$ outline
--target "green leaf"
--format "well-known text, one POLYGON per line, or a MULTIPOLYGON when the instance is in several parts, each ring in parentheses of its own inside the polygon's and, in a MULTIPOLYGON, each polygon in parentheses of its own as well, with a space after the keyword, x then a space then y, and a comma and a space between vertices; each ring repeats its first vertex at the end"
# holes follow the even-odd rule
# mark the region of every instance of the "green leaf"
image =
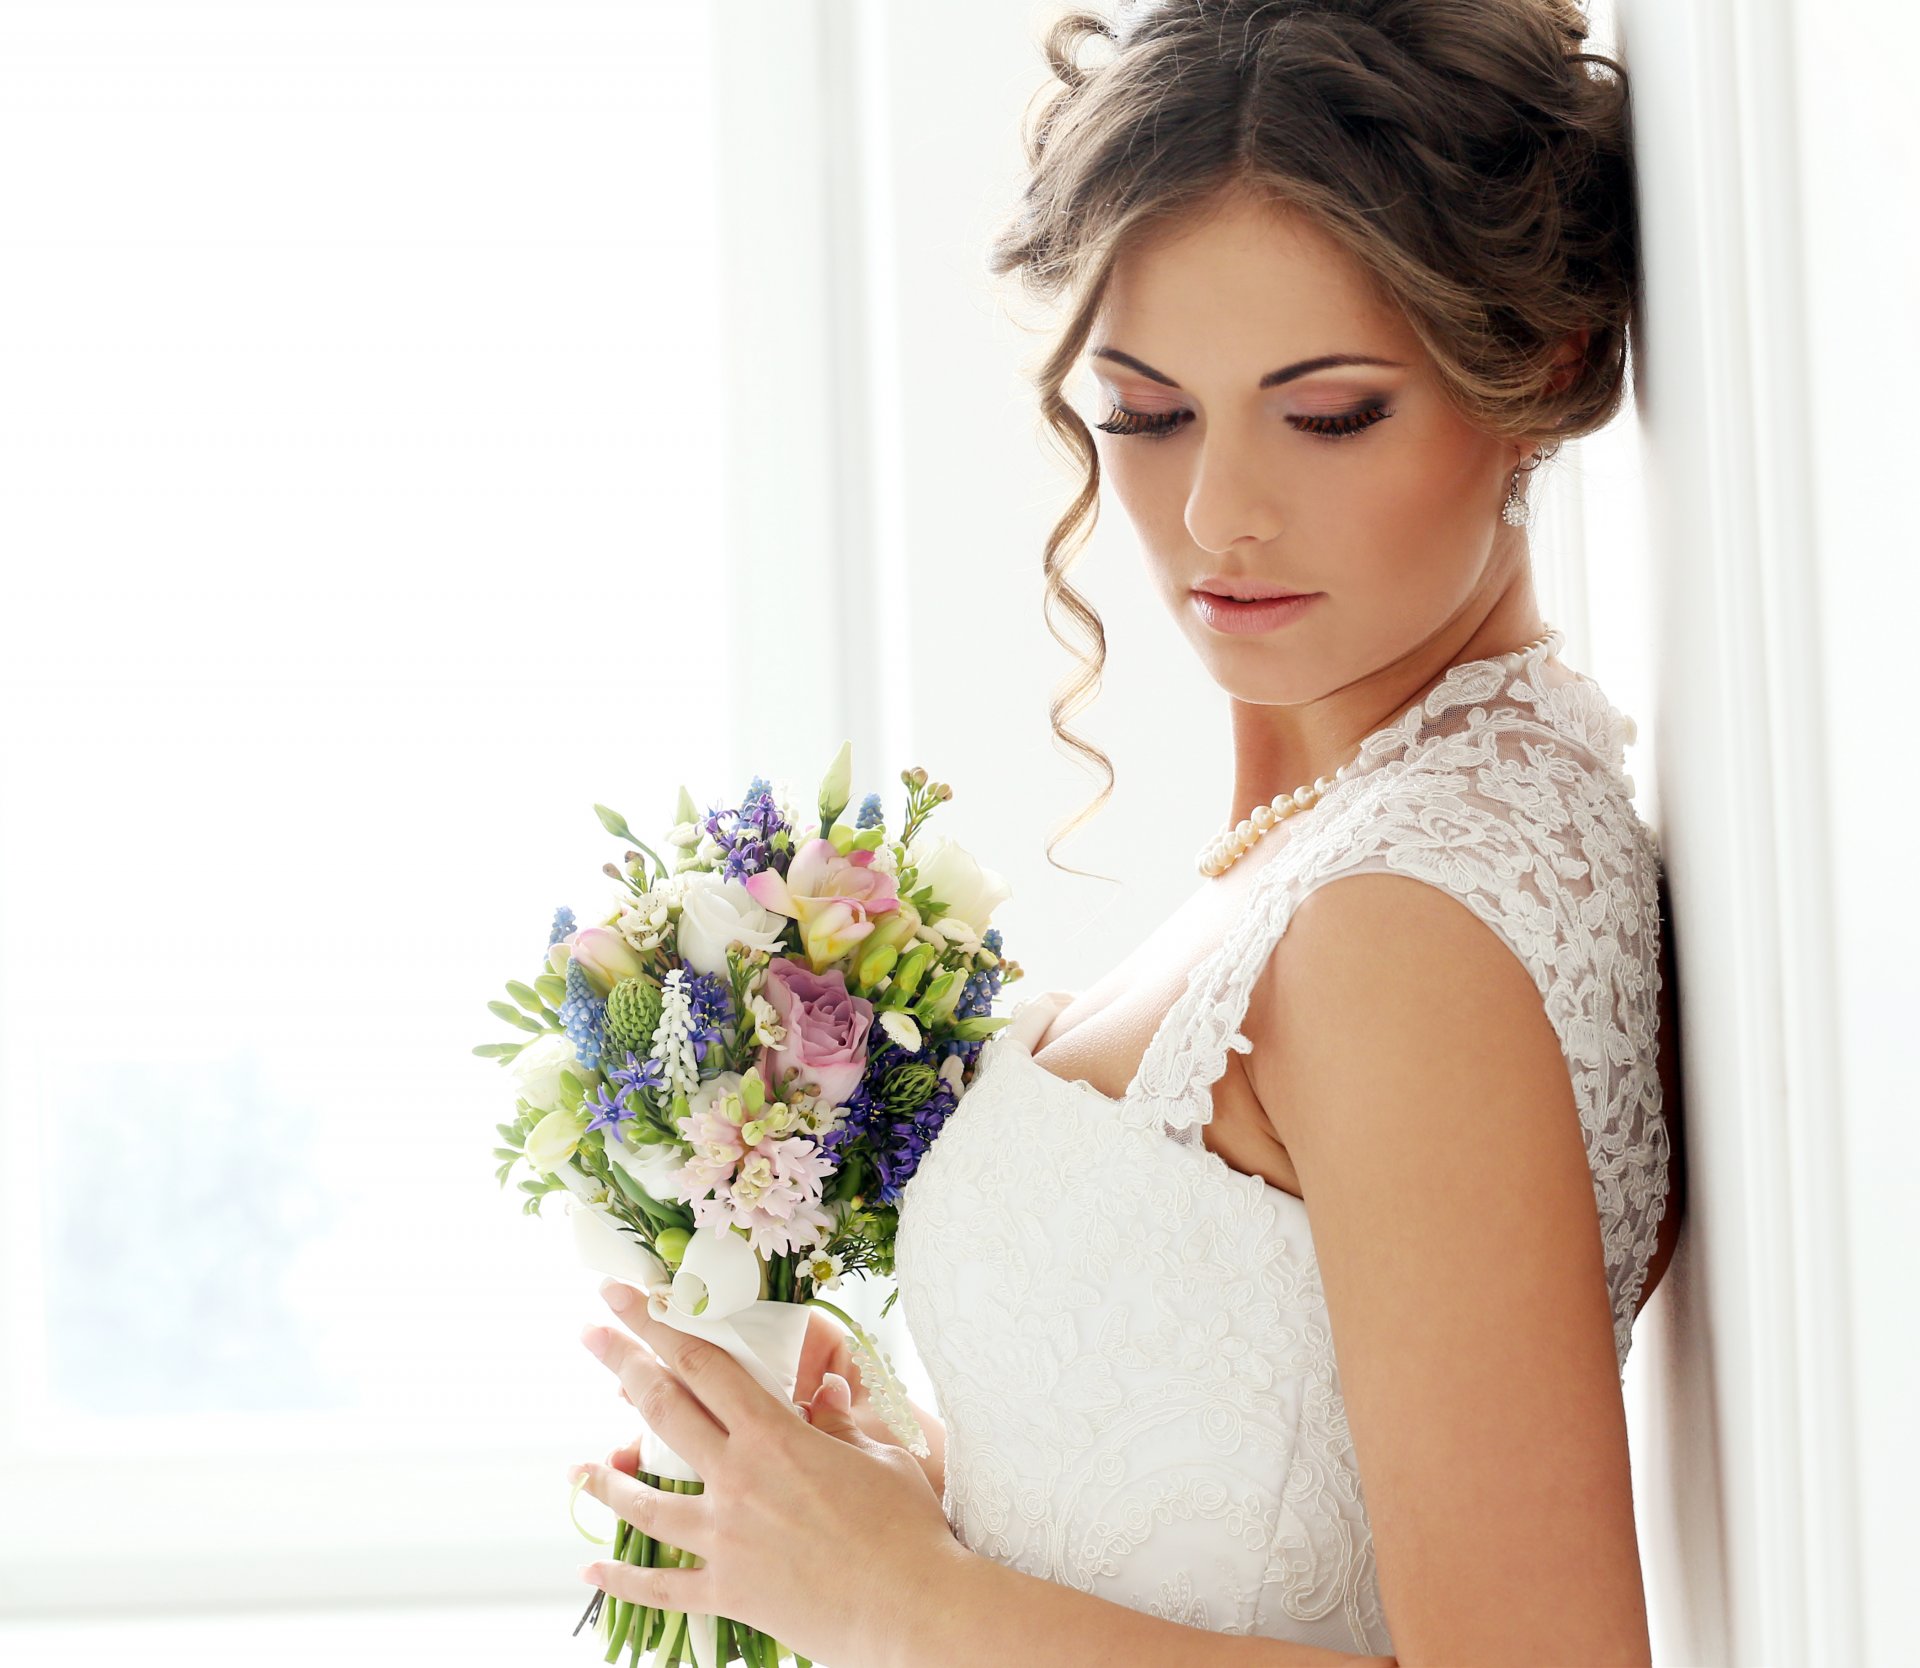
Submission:
POLYGON ((488 1002, 487 1006, 496 1016, 523 1030, 537 1034, 546 1032, 549 1028, 538 1021, 523 1013, 512 1004, 496 999, 488 1002))
POLYGON ((504 1062, 516 1056, 527 1045, 517 1042, 493 1042, 475 1046, 472 1051, 476 1056, 498 1058, 504 1062))
POLYGON ((544 1181, 539 1180, 523 1179, 518 1185, 521 1190, 527 1192, 538 1195, 551 1191, 544 1181))
POLYGON ((522 1155, 518 1148, 510 1148, 498 1147, 492 1150, 494 1157, 516 1162, 522 1155))
POLYGON ((496 1132, 506 1141, 513 1144, 517 1151, 522 1141, 522 1133, 518 1125, 502 1124, 496 1124, 496 1132))

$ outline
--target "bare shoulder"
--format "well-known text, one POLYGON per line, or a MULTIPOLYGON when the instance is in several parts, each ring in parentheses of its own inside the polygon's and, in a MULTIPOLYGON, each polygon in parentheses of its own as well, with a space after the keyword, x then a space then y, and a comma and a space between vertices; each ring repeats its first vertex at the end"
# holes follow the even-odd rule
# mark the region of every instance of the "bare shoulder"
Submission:
POLYGON ((1650 1661, 1610 1299, 1591 1173, 1567 1065, 1533 978, 1504 940, 1450 890, 1411 876, 1366 871, 1326 881, 1302 899, 1255 989, 1244 1028, 1254 1044, 1245 1069, 1295 1163, 1306 1201, 1386 1605, 1402 1662, 1650 1661))

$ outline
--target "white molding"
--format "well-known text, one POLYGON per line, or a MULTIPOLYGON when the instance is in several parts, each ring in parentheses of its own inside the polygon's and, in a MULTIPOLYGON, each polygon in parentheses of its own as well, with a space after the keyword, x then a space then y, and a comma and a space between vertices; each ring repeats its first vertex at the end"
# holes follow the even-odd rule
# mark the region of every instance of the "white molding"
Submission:
POLYGON ((1842 1410, 1851 1403, 1844 1204, 1832 1117, 1840 1099, 1824 753, 1816 521, 1806 487, 1813 459, 1805 422, 1806 347, 1788 0, 1711 0, 1689 8, 1622 0, 1623 37, 1634 87, 1648 260, 1648 369, 1642 403, 1661 630, 1662 799, 1682 977, 1691 1215, 1660 1347, 1668 1371, 1661 1448, 1672 1470, 1637 1480, 1658 1531, 1646 1554, 1659 1655, 1692 1662, 1859 1661, 1855 1477, 1842 1410))

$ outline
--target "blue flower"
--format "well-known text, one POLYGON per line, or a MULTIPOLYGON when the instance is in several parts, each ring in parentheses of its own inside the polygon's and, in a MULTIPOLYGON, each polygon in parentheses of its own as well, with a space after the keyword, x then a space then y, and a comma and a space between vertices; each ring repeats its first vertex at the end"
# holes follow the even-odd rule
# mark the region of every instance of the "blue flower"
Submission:
POLYGON ((710 809, 702 822, 703 831, 723 849, 720 870, 723 878, 744 880, 753 874, 770 869, 783 873, 792 853, 776 854, 770 845, 776 832, 791 831, 765 779, 755 776, 738 810, 710 809))
POLYGON ((636 1117, 635 1112, 620 1103, 625 1091, 617 1093, 611 1085, 603 1082, 598 1095, 584 1104, 594 1115, 585 1127, 586 1131, 612 1129, 617 1133, 620 1120, 636 1117))
POLYGON ((884 821, 880 796, 876 791, 866 795, 859 808, 855 825, 858 830, 881 825, 884 821))
POLYGON ((583 1067, 593 1069, 597 1067, 603 1043, 606 1002, 594 993, 581 965, 569 958, 566 976, 567 996, 556 1011, 583 1067))
POLYGON ((689 995, 689 1035, 694 1047, 696 1062, 704 1067, 709 1048, 721 1043, 723 1030, 731 1028, 735 1021, 729 983, 718 973, 695 975, 686 982, 689 995))
POLYGON ((556 911, 548 940, 549 946, 560 941, 577 929, 574 913, 570 908, 563 906, 556 911))
POLYGON ((665 1067, 663 1061, 650 1055, 642 1059, 627 1049, 624 1053, 624 1065, 611 1069, 611 1077, 626 1092, 663 1089, 665 1082, 665 1067))

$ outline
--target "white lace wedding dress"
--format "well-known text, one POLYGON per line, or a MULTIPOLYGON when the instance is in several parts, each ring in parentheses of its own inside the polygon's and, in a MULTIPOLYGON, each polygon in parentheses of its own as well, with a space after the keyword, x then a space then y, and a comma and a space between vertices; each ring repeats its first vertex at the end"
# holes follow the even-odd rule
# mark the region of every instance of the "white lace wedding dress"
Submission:
POLYGON ((1562 639, 1557 631, 1526 658, 1463 662, 1410 711, 1365 740, 1359 769, 1303 816, 1256 878, 1248 911, 1190 975, 1120 1101, 1046 1071, 1030 1054, 1057 1004, 1030 1000, 984 1048, 978 1074, 901 1194, 896 1264, 903 1317, 947 1429, 945 1513, 971 1550, 1030 1573, 1200 1628, 1383 1655, 1393 1650, 1305 1201, 1223 1161, 1200 1138, 1229 1049, 1251 1049, 1240 1028, 1252 987, 1300 900, 1331 878, 1376 869, 1417 877, 1451 893, 1494 929, 1531 973, 1563 1048, 1586 1138, 1623 1374, 1633 1318, 1667 1200, 1669 1146, 1656 1059, 1659 971, 1658 844, 1633 808, 1622 748, 1633 726, 1591 679, 1543 664, 1562 639))

